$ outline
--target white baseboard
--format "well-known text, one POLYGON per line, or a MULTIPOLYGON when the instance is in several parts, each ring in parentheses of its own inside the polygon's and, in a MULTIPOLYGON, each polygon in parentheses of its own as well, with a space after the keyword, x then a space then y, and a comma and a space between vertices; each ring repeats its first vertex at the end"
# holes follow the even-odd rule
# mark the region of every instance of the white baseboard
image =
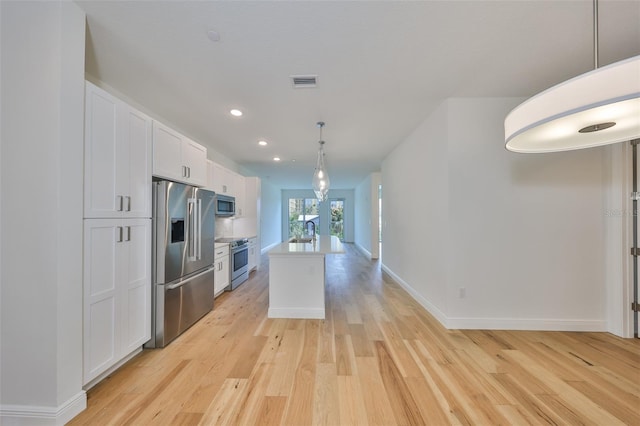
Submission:
POLYGON ((270 250, 276 246, 282 243, 278 242, 273 244, 272 244, 266 247, 261 249, 261 254, 263 255, 267 253, 270 250))
POLYGON ((105 378, 121 367, 130 360, 137 355, 142 352, 143 348, 142 346, 137 348, 127 355, 121 359, 116 363, 104 371, 94 378, 84 384, 83 388, 86 390, 89 390, 105 378))
POLYGON ((550 319, 531 319, 509 318, 475 318, 449 317, 447 321, 449 329, 472 329, 495 330, 517 330, 540 331, 571 331, 594 332, 607 332, 606 321, 590 320, 550 319))
POLYGON ((603 320, 546 319, 541 319, 531 318, 527 319, 515 318, 483 318, 461 317, 450 317, 446 315, 439 309, 416 291, 407 283, 385 265, 382 263, 382 270, 388 274, 420 304, 424 308, 442 324, 446 329, 469 329, 492 330, 524 330, 547 331, 576 331, 599 332, 607 332, 607 322, 603 320))
POLYGON ((391 270, 383 263, 381 266, 382 270, 388 274, 424 308, 441 323, 444 327, 449 328, 448 323, 448 319, 444 313, 434 305, 421 295, 414 290, 408 283, 403 280, 391 270))
POLYGON ((362 246, 356 242, 355 244, 356 248, 364 254, 370 261, 372 258, 372 254, 362 246))
POLYGON ((83 390, 58 407, 35 406, 15 405, 4 405, 0 407, 0 423, 4 426, 20 425, 39 426, 61 426, 68 422, 81 412, 86 409, 87 403, 86 392, 83 390))
POLYGON ((284 318, 307 319, 325 319, 325 308, 268 308, 268 318, 284 318))

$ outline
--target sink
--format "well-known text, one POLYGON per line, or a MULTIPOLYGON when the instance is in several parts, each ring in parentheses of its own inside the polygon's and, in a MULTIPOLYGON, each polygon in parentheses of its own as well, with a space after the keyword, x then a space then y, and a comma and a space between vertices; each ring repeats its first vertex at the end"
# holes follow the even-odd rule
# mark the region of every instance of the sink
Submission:
POLYGON ((291 238, 289 241, 289 243, 308 243, 312 242, 312 238, 291 238))

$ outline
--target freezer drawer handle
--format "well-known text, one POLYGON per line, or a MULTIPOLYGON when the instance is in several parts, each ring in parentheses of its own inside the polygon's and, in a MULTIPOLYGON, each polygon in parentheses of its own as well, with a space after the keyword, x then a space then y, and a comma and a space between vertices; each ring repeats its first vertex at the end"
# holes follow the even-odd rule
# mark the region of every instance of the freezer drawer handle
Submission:
POLYGON ((189 283, 191 281, 204 275, 209 273, 215 269, 211 268, 210 268, 196 275, 178 283, 172 284, 167 286, 168 291, 169 290, 173 290, 182 286, 189 283))

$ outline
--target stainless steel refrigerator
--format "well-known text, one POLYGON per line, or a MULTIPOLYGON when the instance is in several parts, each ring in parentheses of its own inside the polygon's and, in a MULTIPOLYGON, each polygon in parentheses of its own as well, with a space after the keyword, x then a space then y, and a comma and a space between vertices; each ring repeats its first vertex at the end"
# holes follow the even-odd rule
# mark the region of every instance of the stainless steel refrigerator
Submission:
POLYGON ((183 184, 167 181, 155 181, 153 185, 153 256, 152 287, 153 302, 152 339, 144 346, 149 347, 163 347, 196 322, 213 308, 214 292, 215 205, 214 200, 214 192, 183 184))

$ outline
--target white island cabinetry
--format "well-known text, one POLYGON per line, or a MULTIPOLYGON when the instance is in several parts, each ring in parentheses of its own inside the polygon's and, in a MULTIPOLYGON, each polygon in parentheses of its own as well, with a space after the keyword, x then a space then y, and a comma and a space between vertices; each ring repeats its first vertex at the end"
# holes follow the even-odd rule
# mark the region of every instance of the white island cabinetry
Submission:
POLYGON ((304 318, 325 319, 325 255, 332 254, 344 253, 343 246, 336 236, 318 236, 316 241, 305 243, 293 243, 285 242, 269 250, 269 301, 268 318, 304 318))

